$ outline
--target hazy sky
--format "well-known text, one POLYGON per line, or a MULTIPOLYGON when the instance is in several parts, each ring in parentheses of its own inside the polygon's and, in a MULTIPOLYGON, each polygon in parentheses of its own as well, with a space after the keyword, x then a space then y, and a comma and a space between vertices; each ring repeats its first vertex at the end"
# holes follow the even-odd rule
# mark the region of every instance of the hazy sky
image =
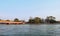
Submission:
POLYGON ((46 16, 51 16, 51 15, 56 17, 57 20, 60 20, 60 0, 0 0, 0 18, 3 19, 15 19, 13 18, 25 19, 25 20, 29 18, 31 15, 33 17, 38 16, 42 18, 46 18, 46 16))

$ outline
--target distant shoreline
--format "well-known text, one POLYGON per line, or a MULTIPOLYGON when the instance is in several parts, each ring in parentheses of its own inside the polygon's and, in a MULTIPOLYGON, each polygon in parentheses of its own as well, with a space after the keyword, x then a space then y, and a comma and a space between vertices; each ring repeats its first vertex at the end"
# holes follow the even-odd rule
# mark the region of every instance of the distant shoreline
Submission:
MULTIPOLYGON (((28 25, 44 25, 42 24, 46 25, 44 24, 49 25, 60 24, 60 23, 56 23, 50 24, 51 23, 46 23, 34 24, 27 23, 28 25)), ((26 23, 22 24, 23 23, 19 24, 15 24, 17 23, 12 24, 4 23, 0 23, 0 24, 5 25, 25 25, 26 23)))

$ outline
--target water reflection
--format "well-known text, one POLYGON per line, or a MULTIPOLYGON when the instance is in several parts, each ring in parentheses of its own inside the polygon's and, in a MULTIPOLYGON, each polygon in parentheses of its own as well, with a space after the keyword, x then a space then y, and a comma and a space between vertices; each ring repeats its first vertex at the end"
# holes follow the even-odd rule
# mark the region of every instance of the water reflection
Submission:
POLYGON ((0 25, 0 35, 7 36, 59 36, 60 34, 60 25, 45 25, 47 24, 39 25, 30 25, 24 24, 26 25, 0 25))

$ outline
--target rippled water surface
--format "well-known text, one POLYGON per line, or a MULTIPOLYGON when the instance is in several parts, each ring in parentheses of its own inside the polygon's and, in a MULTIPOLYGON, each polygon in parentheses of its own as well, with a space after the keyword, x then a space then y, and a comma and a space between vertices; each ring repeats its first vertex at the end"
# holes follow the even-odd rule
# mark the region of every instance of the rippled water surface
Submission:
POLYGON ((44 24, 40 25, 42 24, 38 25, 33 25, 25 24, 23 25, 0 25, 0 36, 60 36, 60 24, 50 25, 44 24))

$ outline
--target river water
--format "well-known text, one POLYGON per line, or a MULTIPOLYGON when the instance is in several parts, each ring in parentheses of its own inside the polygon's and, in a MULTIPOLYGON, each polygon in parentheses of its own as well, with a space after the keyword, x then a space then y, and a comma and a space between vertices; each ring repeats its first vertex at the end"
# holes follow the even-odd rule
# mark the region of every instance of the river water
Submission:
POLYGON ((49 25, 45 24, 35 25, 23 24, 21 25, 0 25, 0 36, 60 36, 60 24, 53 24, 55 25, 49 24, 51 25, 47 24, 49 25))

